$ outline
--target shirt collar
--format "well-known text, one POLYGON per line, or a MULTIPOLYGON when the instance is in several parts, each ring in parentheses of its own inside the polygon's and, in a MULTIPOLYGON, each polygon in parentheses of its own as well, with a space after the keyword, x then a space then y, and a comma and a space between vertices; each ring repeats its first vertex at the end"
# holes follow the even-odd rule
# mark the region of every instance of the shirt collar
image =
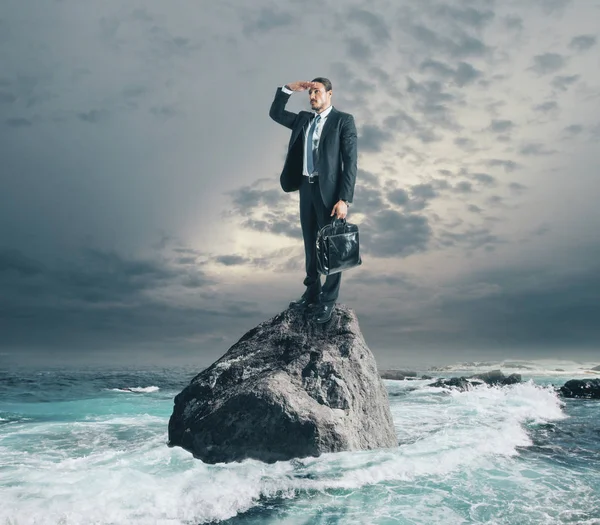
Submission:
POLYGON ((328 108, 321 113, 319 114, 315 112, 313 112, 313 119, 315 115, 320 115, 321 118, 326 118, 329 114, 333 108, 333 107, 331 104, 328 108))

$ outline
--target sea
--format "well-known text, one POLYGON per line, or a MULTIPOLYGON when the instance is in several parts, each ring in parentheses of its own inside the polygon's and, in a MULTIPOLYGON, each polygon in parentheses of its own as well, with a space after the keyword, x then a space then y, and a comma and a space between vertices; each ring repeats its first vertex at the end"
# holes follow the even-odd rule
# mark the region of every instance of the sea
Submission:
POLYGON ((554 389, 571 378, 600 377, 591 368, 599 364, 556 360, 467 363, 418 370, 419 374, 441 377, 461 376, 495 369, 522 374, 523 383, 505 387, 479 386, 463 392, 430 387, 431 380, 385 380, 399 446, 393 449, 336 453, 268 464, 253 460, 227 464, 207 465, 179 447, 167 447, 167 428, 175 397, 201 369, 191 367, 134 369, 130 368, 50 368, 12 367, 0 369, 0 525, 192 525, 210 523, 243 525, 274 524, 426 524, 555 524, 600 525, 600 400, 561 400, 554 389))

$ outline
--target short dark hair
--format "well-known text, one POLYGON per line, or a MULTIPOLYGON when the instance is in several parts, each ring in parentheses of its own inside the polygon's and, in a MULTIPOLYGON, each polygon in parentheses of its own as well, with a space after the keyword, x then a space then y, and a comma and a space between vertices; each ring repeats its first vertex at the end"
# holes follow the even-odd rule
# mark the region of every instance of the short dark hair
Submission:
POLYGON ((317 77, 312 80, 312 82, 318 82, 323 84, 325 88, 325 91, 329 91, 332 90, 332 85, 330 80, 324 77, 317 77))

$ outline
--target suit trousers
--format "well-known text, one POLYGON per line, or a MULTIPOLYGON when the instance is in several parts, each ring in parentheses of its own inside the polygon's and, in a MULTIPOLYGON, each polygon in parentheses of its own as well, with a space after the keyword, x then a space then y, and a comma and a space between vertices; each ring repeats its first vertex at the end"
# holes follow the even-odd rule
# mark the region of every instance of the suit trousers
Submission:
POLYGON ((332 306, 338 298, 341 280, 341 272, 327 276, 322 286, 320 276, 317 270, 317 262, 316 243, 318 230, 332 221, 331 213, 332 209, 326 207, 322 199, 319 186, 319 180, 317 176, 311 184, 307 177, 303 176, 299 191, 300 197, 300 220, 304 243, 305 254, 306 276, 304 283, 306 290, 303 296, 310 300, 318 300, 320 304, 332 306))

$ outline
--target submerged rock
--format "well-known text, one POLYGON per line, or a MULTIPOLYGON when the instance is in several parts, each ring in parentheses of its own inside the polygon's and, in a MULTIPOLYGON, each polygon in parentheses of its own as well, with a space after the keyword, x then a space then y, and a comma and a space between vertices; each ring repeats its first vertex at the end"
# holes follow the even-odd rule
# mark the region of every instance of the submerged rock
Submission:
POLYGON ((564 397, 571 398, 600 399, 600 379, 573 379, 568 381, 560 388, 560 392, 564 397))
POLYGON ((417 379, 417 373, 413 371, 401 370, 384 370, 380 372, 380 377, 383 379, 396 380, 413 379, 417 379))
POLYGON ((501 386, 514 384, 522 382, 522 375, 514 373, 508 376, 506 376, 500 369, 470 376, 470 379, 478 379, 484 382, 489 385, 501 385, 501 386))
POLYGON ((229 462, 252 458, 267 462, 319 455, 325 452, 395 447, 397 443, 386 390, 379 376, 374 357, 364 341, 354 312, 343 305, 336 305, 331 322, 320 326, 306 319, 299 310, 289 309, 249 331, 216 362, 193 378, 189 385, 175 397, 174 409, 169 422, 169 445, 182 447, 206 463, 229 462))
POLYGON ((500 370, 494 370, 487 372, 465 377, 456 377, 448 379, 440 379, 434 383, 428 385, 428 386, 435 387, 450 388, 457 389, 462 391, 471 389, 475 386, 483 383, 494 386, 502 386, 520 383, 522 379, 520 374, 512 374, 507 376, 500 370))
POLYGON ((455 377, 448 379, 440 379, 437 381, 428 385, 428 386, 432 387, 445 388, 457 389, 463 391, 471 389, 475 384, 480 384, 483 382, 478 382, 472 383, 468 378, 464 377, 455 377))

